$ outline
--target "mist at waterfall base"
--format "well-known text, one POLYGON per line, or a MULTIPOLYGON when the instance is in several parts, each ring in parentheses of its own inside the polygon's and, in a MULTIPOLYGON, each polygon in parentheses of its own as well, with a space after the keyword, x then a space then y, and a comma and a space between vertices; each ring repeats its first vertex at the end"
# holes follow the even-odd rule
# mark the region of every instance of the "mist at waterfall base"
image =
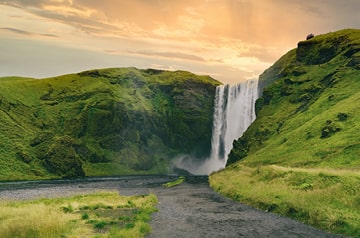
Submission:
POLYGON ((215 171, 225 168, 228 155, 232 148, 233 141, 239 138, 256 118, 255 113, 255 101, 259 98, 258 80, 251 80, 234 85, 221 85, 216 88, 216 92, 214 105, 213 126, 212 133, 211 150, 209 158, 201 161, 189 155, 182 155, 177 157, 174 161, 174 166, 177 168, 183 169, 195 175, 207 175, 215 171))

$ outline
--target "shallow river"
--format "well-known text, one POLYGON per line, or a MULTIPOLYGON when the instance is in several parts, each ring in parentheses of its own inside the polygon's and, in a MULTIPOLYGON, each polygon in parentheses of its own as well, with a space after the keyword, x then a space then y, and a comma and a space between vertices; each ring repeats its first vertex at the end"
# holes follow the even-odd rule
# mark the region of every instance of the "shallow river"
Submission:
POLYGON ((30 182, 0 183, 0 198, 13 199, 30 199, 42 197, 57 197, 102 190, 118 190, 121 195, 135 195, 146 194, 151 192, 156 194, 159 201, 158 206, 159 212, 154 214, 150 223, 153 229, 150 238, 161 238, 182 237, 186 238, 229 237, 277 237, 304 237, 308 238, 315 237, 340 237, 319 230, 290 219, 258 210, 223 197, 212 190, 208 184, 207 177, 190 177, 183 184, 170 188, 164 188, 162 184, 177 178, 170 176, 127 176, 123 177, 102 178, 68 181, 64 180, 54 181, 30 182))

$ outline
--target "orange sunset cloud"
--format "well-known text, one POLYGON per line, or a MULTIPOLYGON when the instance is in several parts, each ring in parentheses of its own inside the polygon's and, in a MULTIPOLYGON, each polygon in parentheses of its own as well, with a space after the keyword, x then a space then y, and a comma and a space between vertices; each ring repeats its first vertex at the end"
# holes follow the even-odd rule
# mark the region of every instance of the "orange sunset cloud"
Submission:
POLYGON ((175 0, 171 1, 159 0, 128 0, 124 1, 108 0, 101 1, 89 0, 22 0, 10 1, 0 0, 0 51, 0 76, 15 75, 38 77, 52 76, 95 68, 132 66, 142 68, 157 68, 175 70, 187 70, 197 73, 210 75, 225 83, 233 83, 256 77, 285 53, 292 48, 310 32, 318 34, 345 28, 360 28, 360 18, 357 13, 360 8, 360 3, 355 0, 350 0, 343 2, 332 0, 306 2, 297 0, 293 1, 277 0, 175 0))

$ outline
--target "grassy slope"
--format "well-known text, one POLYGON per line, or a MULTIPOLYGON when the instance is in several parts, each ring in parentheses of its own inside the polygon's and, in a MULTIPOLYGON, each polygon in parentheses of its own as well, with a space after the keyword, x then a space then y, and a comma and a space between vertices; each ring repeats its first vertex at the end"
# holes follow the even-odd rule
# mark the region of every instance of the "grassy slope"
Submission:
POLYGON ((297 49, 292 50, 261 75, 260 80, 264 86, 263 97, 257 101, 257 119, 240 140, 234 142, 234 148, 229 156, 228 167, 224 170, 211 176, 211 184, 218 191, 239 200, 261 208, 293 217, 326 230, 356 236, 360 235, 360 156, 360 112, 360 70, 360 30, 345 30, 318 36, 308 41, 300 42, 297 49))
POLYGON ((199 156, 205 156, 210 145, 214 91, 219 82, 207 76, 199 76, 183 71, 172 72, 153 70, 140 70, 133 68, 114 68, 116 69, 93 70, 80 73, 38 80, 34 79, 14 77, 0 78, 0 180, 48 178, 62 176, 69 177, 87 175, 112 175, 146 173, 163 173, 168 171, 169 159, 179 153, 195 153, 199 156))

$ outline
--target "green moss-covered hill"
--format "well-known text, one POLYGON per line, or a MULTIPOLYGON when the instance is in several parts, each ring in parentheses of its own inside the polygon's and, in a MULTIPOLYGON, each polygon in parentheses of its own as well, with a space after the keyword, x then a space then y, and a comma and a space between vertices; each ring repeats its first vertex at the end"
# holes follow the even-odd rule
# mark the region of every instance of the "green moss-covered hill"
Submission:
POLYGON ((348 29, 317 36, 309 40, 299 42, 297 48, 290 51, 259 77, 263 92, 256 104, 257 118, 240 139, 234 142, 226 169, 211 176, 211 184, 216 190, 233 198, 267 210, 287 215, 327 230, 359 237, 360 231, 360 30, 348 29))
POLYGON ((269 84, 263 91, 263 95, 257 102, 257 120, 240 140, 236 142, 229 159, 229 163, 242 159, 244 154, 249 156, 244 163, 251 164, 279 164, 292 166, 313 167, 360 168, 360 112, 360 30, 345 30, 318 36, 310 40, 298 42, 298 48, 290 51, 259 77, 262 84, 269 84))
POLYGON ((112 69, 93 70, 75 74, 43 79, 11 77, 0 78, 0 180, 32 179, 58 177, 92 176, 149 173, 169 173, 169 163, 171 158, 180 153, 193 154, 200 158, 207 156, 210 150, 213 105, 215 89, 219 82, 207 76, 199 76, 183 71, 170 72, 150 69, 140 70, 133 68, 116 68, 112 69))

